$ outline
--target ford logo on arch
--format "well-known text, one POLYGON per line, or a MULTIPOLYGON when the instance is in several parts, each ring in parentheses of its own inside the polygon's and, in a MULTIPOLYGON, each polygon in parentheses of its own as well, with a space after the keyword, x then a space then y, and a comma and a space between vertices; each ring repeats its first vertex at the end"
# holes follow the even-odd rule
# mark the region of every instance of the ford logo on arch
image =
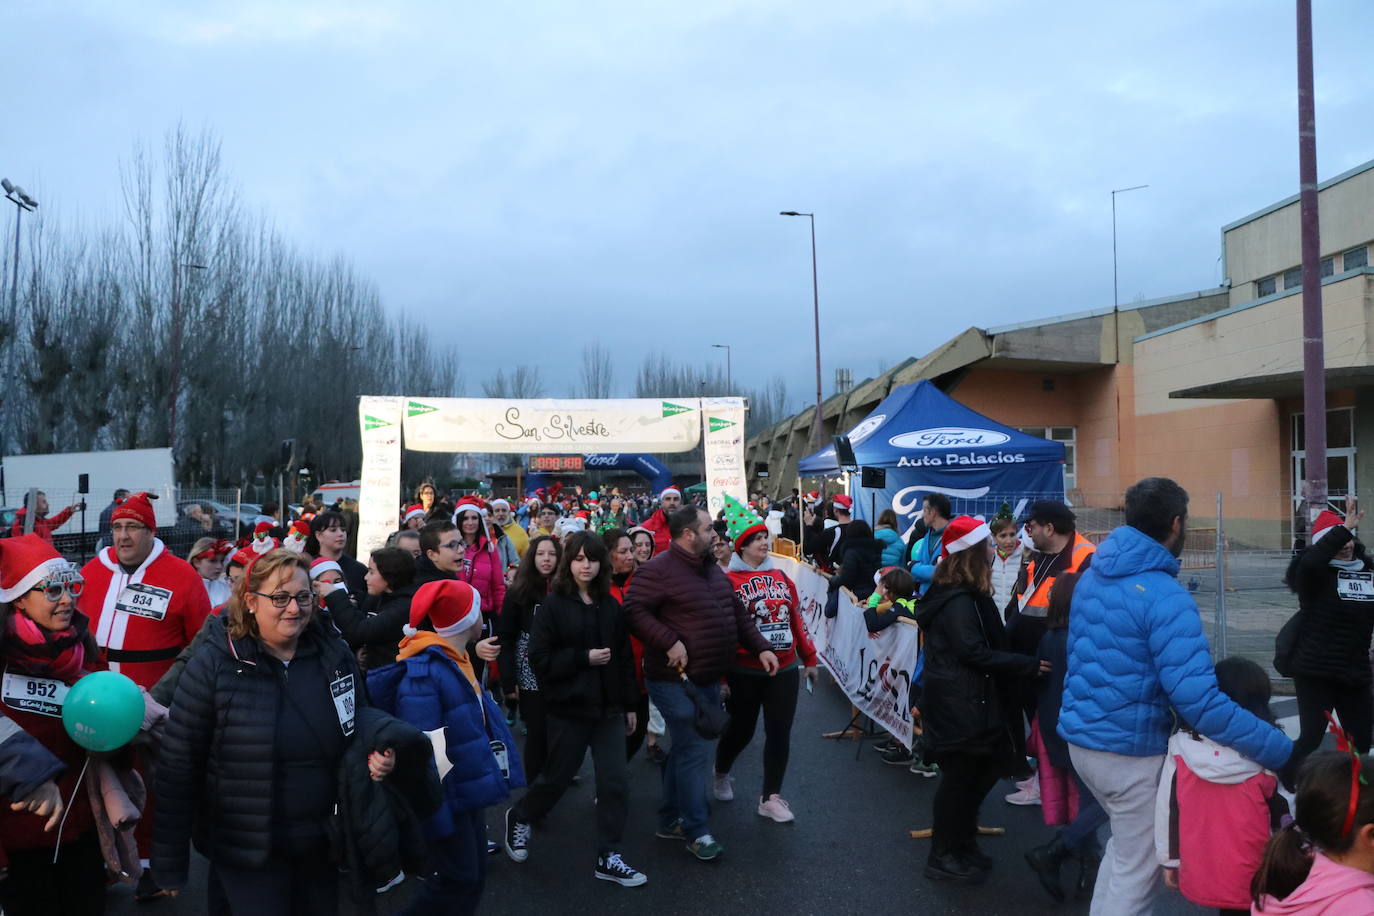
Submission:
POLYGON ((894 436, 888 441, 895 447, 913 449, 940 449, 999 445, 1010 441, 1010 436, 1004 433, 983 429, 952 427, 944 427, 913 431, 894 436))

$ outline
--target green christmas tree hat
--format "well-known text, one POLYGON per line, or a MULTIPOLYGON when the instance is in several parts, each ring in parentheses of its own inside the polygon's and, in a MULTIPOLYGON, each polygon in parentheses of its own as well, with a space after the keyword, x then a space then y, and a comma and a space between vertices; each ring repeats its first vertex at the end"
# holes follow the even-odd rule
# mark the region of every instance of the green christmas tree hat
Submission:
POLYGON ((734 544, 737 553, 744 543, 755 534, 760 532, 767 533, 766 525, 761 517, 729 494, 723 494, 724 517, 729 535, 734 544))

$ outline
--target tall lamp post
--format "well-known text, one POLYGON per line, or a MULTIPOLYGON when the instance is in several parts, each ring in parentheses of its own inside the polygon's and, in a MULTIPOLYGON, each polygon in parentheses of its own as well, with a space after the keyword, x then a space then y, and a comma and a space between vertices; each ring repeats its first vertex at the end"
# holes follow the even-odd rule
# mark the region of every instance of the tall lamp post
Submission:
POLYGON ((1118 277, 1117 262, 1116 195, 1121 193, 1148 188, 1148 184, 1141 185, 1118 189, 1113 189, 1111 193, 1112 211, 1112 238, 1113 260, 1113 294, 1114 314, 1119 308, 1118 277))
MULTIPOLYGON (((12 183, 8 178, 0 179, 6 198, 16 205, 16 220, 9 309, 5 325, 6 331, 2 354, 3 365, 7 367, 14 361, 10 358, 17 335, 18 315, 17 303, 21 238, 20 230, 22 213, 26 210, 35 211, 39 204, 25 192, 23 188, 12 183)), ((0 427, 0 445, 7 445, 9 432, 9 412, 0 427)), ((32 511, 28 515, 32 519, 32 511)))
POLYGON ((815 337, 815 366, 816 400, 812 434, 814 448, 819 449, 822 444, 822 383, 819 312, 814 213, 794 211, 781 211, 780 215, 792 217, 804 216, 810 220, 811 244, 813 271, 813 306, 815 337))
POLYGON ((725 349, 727 358, 727 392, 733 392, 732 383, 731 356, 732 356, 731 345, 725 344, 710 344, 714 348, 725 349))
POLYGON ((7 199, 16 205, 15 239, 11 285, 9 325, 12 329, 17 319, 17 292, 19 272, 20 246, 20 233, 22 212, 26 210, 31 212, 37 209, 39 203, 28 195, 23 188, 12 183, 8 178, 0 179, 0 185, 4 191, 7 199))

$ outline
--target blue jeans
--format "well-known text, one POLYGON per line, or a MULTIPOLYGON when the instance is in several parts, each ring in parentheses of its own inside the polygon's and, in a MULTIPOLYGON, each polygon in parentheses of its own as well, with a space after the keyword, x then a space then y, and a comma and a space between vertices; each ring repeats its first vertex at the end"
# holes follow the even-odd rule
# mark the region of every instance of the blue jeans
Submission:
POLYGON ((1061 829, 1059 836, 1061 844, 1067 849, 1076 854, 1101 851, 1096 837, 1098 829, 1108 823, 1109 817, 1091 791, 1074 770, 1073 772, 1079 799, 1077 814, 1073 821, 1061 829))
POLYGON ((419 890, 403 912, 404 916, 423 916, 427 914, 450 916, 469 916, 476 913, 484 888, 487 853, 485 814, 482 808, 454 814, 455 833, 447 837, 430 839, 429 849, 436 871, 421 881, 419 890))
MULTIPOLYGON (((695 705, 678 682, 647 681, 650 699, 663 715, 671 745, 662 775, 663 799, 659 811, 660 826, 667 827, 680 817, 687 840, 695 840, 710 832, 708 821, 707 782, 713 754, 713 741, 700 737, 695 728, 695 705)), ((714 702, 719 701, 719 683, 696 687, 714 702)))

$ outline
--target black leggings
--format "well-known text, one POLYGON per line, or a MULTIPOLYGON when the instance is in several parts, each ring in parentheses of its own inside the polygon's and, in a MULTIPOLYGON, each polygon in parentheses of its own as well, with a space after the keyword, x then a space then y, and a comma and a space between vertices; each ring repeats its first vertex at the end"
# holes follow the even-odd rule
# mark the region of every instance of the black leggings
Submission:
POLYGON ((544 701, 539 691, 521 689, 519 693, 520 714, 526 728, 524 752, 522 761, 527 785, 532 785, 542 769, 547 758, 548 748, 548 734, 547 715, 544 701))
POLYGON ((947 753, 936 757, 941 770, 940 782, 932 804, 932 834, 931 859, 949 854, 962 855, 977 852, 977 819, 980 805, 999 778, 997 758, 990 754, 947 753))
MULTIPOLYGON (((0 884, 0 902, 7 916, 92 916, 106 912, 105 867, 94 826, 79 838, 61 846, 56 865, 53 861, 53 846, 9 853, 9 874, 0 884)), ((84 784, 78 791, 86 792, 84 784)))
POLYGON ((762 674, 744 674, 732 671, 728 676, 730 695, 726 705, 730 715, 730 724, 718 745, 715 767, 716 773, 727 774, 738 755, 750 744, 761 709, 763 713, 765 734, 762 800, 780 792, 789 756, 790 733, 796 709, 801 667, 795 666, 772 677, 762 674))
POLYGON ((626 756, 627 762, 632 759, 642 745, 646 736, 649 718, 649 699, 647 693, 639 693, 638 701, 635 708, 636 722, 635 730, 626 739, 626 756))
POLYGON ((1371 731, 1374 726, 1374 702, 1369 685, 1354 686, 1331 680, 1299 676, 1294 678, 1301 734, 1295 743, 1293 758, 1295 765, 1319 747, 1328 726, 1323 712, 1333 710, 1361 755, 1370 749, 1371 731))

